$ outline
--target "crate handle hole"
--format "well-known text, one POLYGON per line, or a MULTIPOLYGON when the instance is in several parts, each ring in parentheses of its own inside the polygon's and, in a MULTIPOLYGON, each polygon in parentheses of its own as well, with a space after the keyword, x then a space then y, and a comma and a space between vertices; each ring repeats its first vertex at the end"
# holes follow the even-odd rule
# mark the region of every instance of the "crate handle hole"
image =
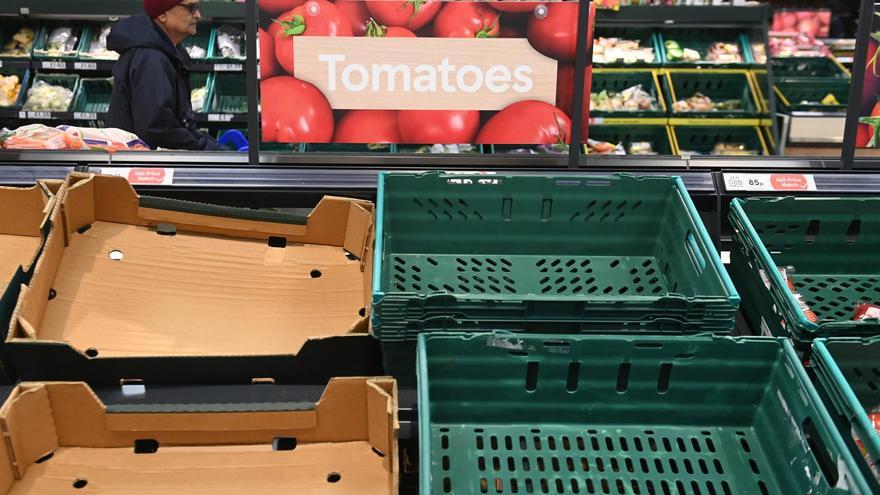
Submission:
POLYGON ((330 483, 336 483, 340 481, 341 479, 341 475, 336 472, 332 472, 328 474, 327 478, 327 482, 330 483))
POLYGON ((287 245, 287 239, 284 237, 270 236, 267 242, 268 246, 274 248, 285 248, 287 245))
POLYGON ((566 390, 571 393, 577 392, 580 372, 581 363, 577 362, 570 362, 568 369, 568 373, 566 383, 566 390))
POLYGON ((836 465, 833 461, 825 444, 823 439, 820 437, 818 429, 810 417, 803 419, 802 426, 807 443, 829 486, 833 487, 837 485, 839 479, 839 475, 836 465))
POLYGON ((820 220, 816 219, 812 219, 809 223, 805 233, 805 243, 810 244, 814 243, 818 235, 820 227, 820 220))
POLYGON ((525 382, 525 390, 529 392, 534 392, 537 388, 538 377, 539 367, 539 362, 531 361, 527 363, 525 382))
POLYGON ((631 363, 620 363, 618 371, 616 391, 619 393, 624 393, 627 391, 628 387, 629 376, 631 368, 631 363))
POLYGON ((297 445, 297 439, 294 437, 274 437, 272 443, 273 451, 291 451, 296 449, 297 445))
POLYGON ((72 485, 75 489, 81 489, 86 487, 88 483, 87 479, 82 478, 78 478, 76 479, 75 479, 72 485))
POLYGON ((664 394, 668 391, 670 382, 670 377, 673 365, 672 363, 662 363, 660 367, 660 372, 658 378, 657 389, 658 393, 664 394))
POLYGON ((157 452, 159 448, 159 442, 154 439, 136 439, 134 443, 134 454, 152 454, 157 452))
POLYGON ((846 239, 848 244, 854 244, 857 240, 860 233, 861 223, 860 219, 855 219, 850 222, 846 235, 846 239))

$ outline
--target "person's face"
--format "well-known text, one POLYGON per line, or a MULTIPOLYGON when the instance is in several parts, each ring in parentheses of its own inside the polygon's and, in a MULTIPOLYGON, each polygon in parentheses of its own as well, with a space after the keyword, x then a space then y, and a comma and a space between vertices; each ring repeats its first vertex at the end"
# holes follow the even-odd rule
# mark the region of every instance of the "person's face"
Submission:
POLYGON ((168 32, 182 39, 196 34, 198 20, 202 18, 199 9, 200 2, 197 0, 185 0, 158 17, 161 23, 162 22, 168 32))

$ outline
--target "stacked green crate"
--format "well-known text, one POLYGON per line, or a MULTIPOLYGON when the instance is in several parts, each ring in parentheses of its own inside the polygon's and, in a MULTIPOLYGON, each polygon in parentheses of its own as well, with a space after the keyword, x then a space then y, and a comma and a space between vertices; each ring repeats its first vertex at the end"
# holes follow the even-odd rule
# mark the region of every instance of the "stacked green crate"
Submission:
POLYGON ((629 122, 665 124, 667 110, 660 84, 658 72, 650 69, 595 69, 592 76, 590 118, 595 121, 601 119, 602 123, 629 122))
POLYGON ((42 25, 36 35, 32 54, 35 59, 50 59, 73 60, 77 58, 85 42, 84 35, 86 30, 84 25, 66 22, 50 22, 42 25))
POLYGON ((420 174, 397 173, 380 175, 373 294, 372 330, 383 346, 387 366, 412 376, 412 354, 416 336, 423 331, 499 329, 528 332, 601 333, 727 333, 732 330, 739 298, 680 179, 667 177, 599 176, 536 176, 447 174, 437 172, 420 174), (408 364, 391 358, 392 353, 410 357, 408 364))
POLYGON ((240 114, 247 113, 248 109, 247 84, 246 76, 242 74, 228 73, 218 73, 213 75, 213 83, 210 91, 208 111, 211 113, 234 114, 240 114))
POLYGON ((76 113, 89 113, 100 114, 108 112, 113 88, 113 78, 84 78, 80 80, 79 91, 73 105, 72 111, 76 113))
POLYGON ((418 342, 420 493, 536 493, 841 494, 876 494, 843 441, 788 341, 774 339, 715 337, 576 336, 485 334, 422 334, 418 342))
POLYGON ((36 111, 69 112, 75 100, 79 89, 80 77, 75 74, 53 74, 37 73, 32 79, 27 95, 23 101, 22 108, 29 111, 36 111), (69 101, 54 99, 45 102, 36 100, 36 91, 33 89, 42 83, 51 86, 64 88, 68 90, 70 98, 69 101))
POLYGON ((846 112, 848 101, 851 74, 835 59, 828 57, 813 57, 809 58, 772 58, 772 65, 776 82, 774 88, 780 108, 788 112, 846 112))

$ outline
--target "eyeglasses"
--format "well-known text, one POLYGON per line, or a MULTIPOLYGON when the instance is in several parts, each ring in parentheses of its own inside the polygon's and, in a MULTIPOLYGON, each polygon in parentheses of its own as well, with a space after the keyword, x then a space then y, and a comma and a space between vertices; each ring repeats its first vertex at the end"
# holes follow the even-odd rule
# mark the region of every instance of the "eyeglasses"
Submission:
POLYGON ((194 16, 199 10, 200 8, 200 3, 197 2, 195 3, 186 4, 182 3, 178 4, 179 7, 181 7, 185 8, 188 12, 190 16, 194 16))

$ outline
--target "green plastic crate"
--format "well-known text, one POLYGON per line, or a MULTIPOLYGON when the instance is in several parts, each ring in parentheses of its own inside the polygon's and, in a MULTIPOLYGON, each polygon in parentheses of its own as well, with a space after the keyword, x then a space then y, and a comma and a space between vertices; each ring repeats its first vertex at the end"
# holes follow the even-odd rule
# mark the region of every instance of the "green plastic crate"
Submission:
POLYGON ((701 337, 523 336, 508 334, 424 334, 418 340, 420 471, 421 495, 499 493, 704 494, 872 494, 788 341, 762 338, 701 337))
MULTIPOLYGON (((219 35, 219 30, 224 25, 216 25, 212 30, 212 35, 210 39, 210 47, 208 55, 208 60, 213 62, 234 61, 242 61, 246 59, 246 44, 242 40, 241 49, 241 56, 237 57, 223 57, 218 45, 219 35)), ((238 27, 244 32, 244 26, 235 26, 238 27)))
POLYGON ((668 106, 672 117, 709 117, 714 118, 725 117, 740 118, 756 116, 762 112, 747 70, 719 69, 671 69, 666 71, 668 106), (740 101, 740 110, 723 110, 704 112, 676 112, 674 105, 676 101, 690 98, 699 92, 717 102, 732 100, 740 101))
POLYGON ((597 69, 593 70, 591 94, 598 94, 606 90, 609 95, 613 93, 619 93, 633 86, 641 85, 642 89, 654 98, 657 110, 615 111, 602 111, 590 109, 590 118, 666 118, 667 108, 660 86, 658 71, 633 69, 597 69))
POLYGON ((0 59, 15 59, 30 58, 33 50, 33 45, 27 54, 19 55, 2 54, 5 45, 12 40, 13 36, 22 28, 26 27, 31 29, 34 32, 36 40, 36 35, 39 31, 39 27, 35 24, 22 22, 22 19, 16 19, 14 18, 11 20, 0 21, 0 59))
POLYGON ((841 435, 867 478, 873 483, 875 493, 880 493, 880 481, 872 470, 871 465, 880 466, 880 435, 874 428, 866 412, 880 408, 880 339, 876 338, 868 340, 836 338, 831 340, 817 339, 813 344, 812 360, 819 388, 825 391, 830 403, 830 409, 840 419, 841 435), (867 457, 862 453, 856 440, 864 447, 867 457))
POLYGON ((182 45, 186 49, 196 46, 203 48, 205 51, 205 56, 200 58, 190 57, 195 62, 204 62, 208 59, 211 49, 215 42, 215 38, 214 27, 208 24, 200 23, 197 28, 197 33, 183 41, 182 45))
POLYGON ((773 89, 769 84, 768 72, 764 69, 759 70, 753 70, 752 75, 754 82, 756 91, 762 107, 761 111, 766 114, 770 113, 770 104, 769 97, 773 89))
POLYGON ((847 109, 850 84, 849 80, 831 79, 818 80, 814 79, 796 80, 790 79, 776 82, 774 89, 778 98, 781 108, 787 111, 845 112, 847 109), (833 94, 838 99, 838 104, 825 105, 820 102, 829 94, 833 94))
POLYGON ((33 59, 53 59, 72 60, 77 58, 84 43, 85 26, 81 24, 76 24, 69 22, 53 22, 42 25, 36 35, 32 53, 33 59), (52 54, 46 50, 48 39, 53 30, 62 27, 69 27, 77 38, 75 45, 72 51, 61 54, 52 54))
POLYGON ((94 23, 87 25, 83 35, 83 41, 78 58, 89 61, 100 60, 117 60, 119 55, 113 52, 94 54, 90 54, 89 51, 93 42, 95 42, 100 35, 104 26, 111 23, 94 23))
POLYGON ((721 143, 745 145, 747 150, 754 151, 759 155, 768 155, 768 150, 760 128, 753 126, 689 126, 673 126, 672 130, 677 154, 688 154, 709 155, 713 153, 715 146, 721 143))
POLYGON ((731 267, 738 288, 743 293, 745 316, 753 327, 768 335, 790 337, 800 350, 808 350, 812 339, 830 337, 867 337, 880 334, 880 320, 850 321, 859 302, 880 303, 880 264, 876 255, 880 246, 876 227, 880 227, 880 198, 786 198, 733 200, 729 216, 734 231, 731 267), (777 268, 784 266, 794 266, 793 284, 820 321, 814 324, 805 317, 777 268), (764 282, 762 272, 768 281, 764 282))
POLYGON ((21 86, 19 93, 15 101, 12 105, 4 107, 0 106, 0 108, 11 109, 19 109, 25 100, 29 86, 29 83, 31 75, 31 71, 27 69, 0 69, 0 76, 18 76, 21 86))
POLYGON ((661 327, 671 332, 731 331, 739 299, 689 195, 679 177, 636 177, 624 174, 605 176, 478 175, 433 173, 382 173, 379 178, 377 236, 374 267, 372 329, 380 340, 413 340, 420 331, 447 327, 450 317, 465 327, 496 328, 500 325, 542 322, 543 331, 603 329, 651 332, 661 327))
POLYGON ((246 76, 242 74, 226 73, 228 74, 215 74, 213 84, 210 90, 210 103, 209 108, 211 113, 239 114, 243 113, 247 113, 247 105, 248 101, 246 76))
POLYGON ((664 65, 669 66, 717 65, 724 66, 733 66, 751 63, 751 48, 747 38, 739 29, 725 29, 694 27, 663 28, 657 34, 659 47, 661 51, 661 57, 664 65), (738 46, 742 61, 737 63, 724 63, 705 61, 711 45, 716 42, 732 43, 738 46), (701 60, 697 62, 669 61, 666 45, 666 41, 677 41, 682 49, 688 48, 700 52, 701 60))
POLYGON ((589 138, 614 144, 622 143, 625 150, 629 149, 630 144, 634 142, 650 142, 655 153, 659 155, 670 155, 675 154, 672 145, 669 127, 662 125, 602 125, 589 127, 589 138))
POLYGON ((109 111, 110 101, 113 88, 113 78, 84 78, 80 80, 79 91, 72 109, 73 112, 96 113, 105 113, 109 111))
POLYGON ((777 81, 789 78, 803 78, 838 79, 849 80, 851 76, 849 71, 833 57, 788 57, 786 58, 771 58, 771 64, 774 76, 777 81))
MULTIPOLYGON (((69 111, 75 100, 79 89, 80 77, 74 74, 50 74, 38 73, 30 79, 32 79, 31 84, 28 89, 40 81, 44 81, 48 84, 56 86, 63 86, 72 91, 73 97, 68 107, 62 110, 56 110, 64 112, 69 111)), ((27 95, 23 101, 23 106, 27 101, 27 95)), ((28 109, 31 110, 41 111, 44 109, 28 109)))
POLYGON ((656 34, 652 29, 632 26, 621 26, 605 25, 596 27, 594 33, 594 38, 615 38, 638 41, 640 47, 653 48, 654 60, 649 63, 640 62, 632 63, 625 63, 621 61, 598 63, 594 57, 594 63, 597 67, 608 66, 620 66, 633 67, 657 65, 662 64, 661 55, 656 34))

